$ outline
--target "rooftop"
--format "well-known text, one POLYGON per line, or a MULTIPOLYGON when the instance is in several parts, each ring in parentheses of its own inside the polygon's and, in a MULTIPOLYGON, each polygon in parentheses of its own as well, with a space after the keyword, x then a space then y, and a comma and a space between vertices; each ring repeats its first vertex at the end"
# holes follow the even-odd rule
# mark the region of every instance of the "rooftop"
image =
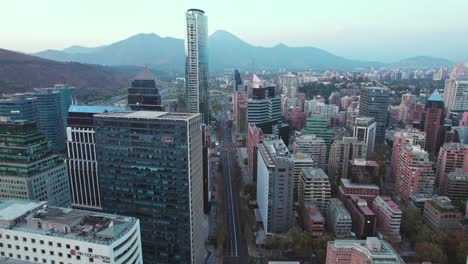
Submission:
POLYGON ((94 113, 98 114, 99 113, 103 113, 115 111, 124 111, 129 109, 125 107, 105 106, 97 106, 77 105, 70 105, 68 112, 85 113, 94 113))
POLYGON ((449 180, 460 181, 468 181, 468 171, 466 172, 461 168, 455 168, 455 171, 450 172, 448 176, 449 180))
POLYGON ((396 261, 402 261, 401 257, 397 254, 395 250, 385 241, 379 239, 375 237, 369 237, 365 240, 337 240, 328 242, 330 243, 334 250, 352 250, 361 253, 366 256, 369 261, 373 261, 374 260, 379 261, 381 258, 386 260, 385 264, 389 262, 389 258, 392 258, 396 261))
POLYGON ((376 162, 371 160, 359 159, 358 158, 350 161, 351 164, 355 166, 362 166, 375 167, 379 167, 379 164, 376 162))
POLYGON ((304 168, 302 169, 302 173, 306 179, 329 179, 328 175, 325 173, 323 169, 314 167, 310 167, 306 168, 304 168))
POLYGON ((458 209, 454 206, 452 204, 450 198, 449 198, 445 196, 438 196, 436 195, 432 197, 432 199, 426 201, 426 206, 429 202, 429 204, 436 208, 440 211, 449 212, 458 212, 458 209))
POLYGON ((380 199, 387 204, 387 206, 391 208, 394 213, 402 213, 402 212, 399 206, 392 200, 390 196, 386 196, 380 195, 376 197, 376 201, 378 199, 380 199))
POLYGON ((41 202, 17 200, 6 200, 0 202, 0 228, 5 228, 12 229, 17 231, 64 238, 66 239, 84 241, 92 243, 108 245, 126 234, 137 222, 136 218, 72 209, 68 208, 48 207, 46 202, 41 202))
POLYGON ((200 115, 201 114, 195 113, 178 113, 170 112, 148 111, 114 111, 114 112, 98 114, 94 117, 107 118, 115 118, 138 119, 142 119, 146 120, 150 119, 155 120, 182 120, 186 121, 200 115))
POLYGON ((439 93, 437 89, 435 89, 431 96, 428 99, 428 101, 439 101, 443 102, 443 98, 442 97, 439 93))
POLYGON ((348 179, 341 179, 341 182, 344 187, 349 188, 363 188, 376 190, 380 190, 380 189, 377 185, 373 184, 359 184, 353 183, 348 179))

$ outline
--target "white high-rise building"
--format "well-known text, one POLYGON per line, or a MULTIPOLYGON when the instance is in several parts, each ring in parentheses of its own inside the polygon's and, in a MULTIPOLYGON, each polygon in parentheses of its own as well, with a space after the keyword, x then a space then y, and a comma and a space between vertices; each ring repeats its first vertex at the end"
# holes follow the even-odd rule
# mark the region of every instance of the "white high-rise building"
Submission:
POLYGON ((143 263, 139 220, 134 217, 129 217, 112 214, 106 214, 88 211, 56 207, 48 207, 46 202, 18 200, 2 200, 0 204, 0 256, 6 257, 20 261, 28 261, 36 263, 117 263, 143 263))
POLYGON ((371 155, 374 151, 375 145, 375 140, 376 124, 374 120, 374 118, 366 117, 357 117, 356 120, 355 127, 354 125, 353 137, 357 137, 358 141, 362 141, 366 143, 367 145, 367 155, 371 155))
POLYGON ((207 17, 204 11, 199 9, 189 9, 186 13, 186 38, 185 43, 186 65, 186 97, 187 111, 190 113, 202 113, 204 123, 209 125, 209 108, 208 75, 208 32, 207 17))
POLYGON ((326 146, 325 141, 321 138, 314 135, 302 135, 298 137, 297 136, 293 144, 293 149, 294 153, 303 153, 309 155, 313 161, 313 165, 320 168, 324 169, 327 167, 326 154, 326 146))
POLYGON ((265 231, 268 234, 287 232, 294 224, 294 210, 293 205, 294 183, 293 177, 294 173, 293 163, 287 148, 282 140, 265 140, 258 148, 257 185, 257 200, 260 213, 265 231))
POLYGON ((282 76, 282 82, 283 94, 287 96, 288 97, 293 97, 296 95, 298 86, 299 84, 299 77, 289 72, 288 74, 282 76))
POLYGON ((444 92, 443 94, 443 98, 445 106, 449 112, 461 112, 468 111, 468 78, 459 79, 455 78, 446 79, 444 92))

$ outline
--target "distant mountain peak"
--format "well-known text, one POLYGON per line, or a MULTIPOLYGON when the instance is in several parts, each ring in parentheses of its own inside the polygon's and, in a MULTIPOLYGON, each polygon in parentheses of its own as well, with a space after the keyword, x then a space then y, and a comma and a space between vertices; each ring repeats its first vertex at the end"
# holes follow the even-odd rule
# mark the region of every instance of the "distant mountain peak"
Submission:
POLYGON ((276 45, 275 44, 274 48, 288 48, 288 46, 284 45, 286 44, 280 43, 276 45))

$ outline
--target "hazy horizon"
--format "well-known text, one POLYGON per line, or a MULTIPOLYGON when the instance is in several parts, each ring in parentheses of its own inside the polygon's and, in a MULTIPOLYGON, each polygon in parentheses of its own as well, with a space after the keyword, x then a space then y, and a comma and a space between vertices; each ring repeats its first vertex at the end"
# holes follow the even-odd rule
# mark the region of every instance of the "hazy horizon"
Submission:
POLYGON ((1 25, 15 24, 14 26, 2 27, 2 42, 0 48, 33 53, 49 49, 61 50, 74 45, 93 47, 110 44, 140 33, 154 33, 160 36, 183 39, 185 28, 185 10, 193 7, 203 9, 208 17, 209 29, 210 34, 218 30, 226 30, 252 45, 270 47, 282 43, 288 46, 307 46, 319 48, 345 58, 387 62, 415 56, 429 56, 440 57, 456 61, 468 61, 468 23, 463 23, 464 10, 468 10, 468 1, 458 0, 446 0, 443 5, 434 5, 425 0, 384 0, 380 1, 366 0, 353 1, 339 0, 312 2, 305 0, 290 1, 286 4, 264 0, 250 1, 240 0, 226 4, 219 1, 202 0, 182 1, 161 1, 137 0, 130 2, 117 2, 108 0, 96 1, 87 0, 75 1, 43 0, 44 1, 10 0, 2 4, 3 14, 0 20, 1 25))

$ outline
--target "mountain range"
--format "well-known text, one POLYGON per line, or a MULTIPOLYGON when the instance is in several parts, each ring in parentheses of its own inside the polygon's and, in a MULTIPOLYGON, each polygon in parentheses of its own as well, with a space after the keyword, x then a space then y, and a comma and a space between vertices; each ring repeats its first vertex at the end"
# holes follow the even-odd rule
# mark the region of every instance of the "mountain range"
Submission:
MULTIPOLYGON (((410 58, 388 64, 376 62, 353 60, 338 56, 324 50, 312 47, 291 47, 281 44, 271 47, 260 47, 251 45, 229 32, 220 30, 209 36, 208 42, 209 48, 210 70, 217 71, 236 68, 244 70, 264 70, 272 70, 285 69, 290 71, 311 69, 316 70, 332 69, 345 70, 356 68, 383 67, 381 66, 407 68, 427 68, 443 66, 452 66, 456 63, 444 59, 431 57, 420 57, 410 58)), ((158 70, 183 72, 185 61, 184 40, 168 37, 164 38, 152 33, 150 34, 139 34, 111 44, 92 48, 79 46, 74 46, 61 50, 46 50, 32 55, 51 60, 66 62, 75 62, 106 65, 135 65, 139 66, 146 65, 158 70)))
POLYGON ((7 50, 0 49, 0 93, 10 93, 31 91, 32 88, 41 87, 48 87, 57 83, 68 83, 78 88, 101 89, 116 89, 128 86, 132 76, 125 71, 117 68, 98 65, 92 65, 73 62, 58 62, 7 50))

